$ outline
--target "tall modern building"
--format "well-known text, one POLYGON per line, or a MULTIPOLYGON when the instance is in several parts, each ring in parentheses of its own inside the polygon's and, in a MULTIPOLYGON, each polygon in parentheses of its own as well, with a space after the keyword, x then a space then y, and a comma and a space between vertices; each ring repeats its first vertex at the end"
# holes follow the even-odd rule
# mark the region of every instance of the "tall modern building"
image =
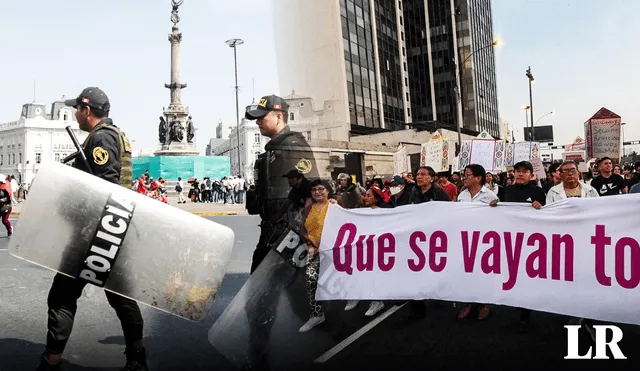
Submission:
POLYGON ((320 103, 330 101, 334 102, 338 122, 331 127, 317 129, 320 139, 348 140, 351 136, 408 128, 407 124, 436 121, 455 129, 458 119, 458 97, 457 80, 460 79, 464 128, 474 131, 486 130, 496 137, 500 134, 498 115, 494 56, 491 44, 493 40, 491 8, 490 0, 325 0, 319 1, 273 0, 275 33, 280 87, 282 91, 296 91, 320 103))

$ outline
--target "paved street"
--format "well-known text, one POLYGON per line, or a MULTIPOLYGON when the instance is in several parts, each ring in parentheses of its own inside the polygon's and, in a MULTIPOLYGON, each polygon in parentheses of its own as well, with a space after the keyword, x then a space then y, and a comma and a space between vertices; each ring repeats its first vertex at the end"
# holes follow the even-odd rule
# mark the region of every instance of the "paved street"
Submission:
MULTIPOLYGON (((584 369, 585 365, 596 364, 609 370, 630 370, 632 361, 637 367, 640 332, 639 327, 623 326, 624 336, 621 347, 629 361, 563 361, 567 350, 565 328, 567 317, 540 313, 533 313, 533 328, 529 334, 520 334, 517 330, 518 311, 511 308, 496 307, 490 318, 482 323, 474 319, 463 322, 455 321, 456 310, 449 302, 442 305, 429 304, 427 318, 414 322, 407 322, 408 307, 403 307, 376 326, 367 325, 363 315, 369 302, 364 302, 352 312, 342 313, 343 302, 327 303, 327 322, 308 333, 298 335, 297 326, 284 330, 283 342, 293 349, 319 333, 341 347, 336 350, 327 347, 316 352, 318 356, 325 354, 326 362, 312 367, 318 370, 366 369, 370 370, 411 369, 445 370, 454 369, 530 370, 551 369, 584 369), (345 341, 351 336, 354 342, 345 341)), ((232 370, 231 366, 207 341, 208 330, 246 280, 252 251, 258 236, 258 218, 246 216, 223 216, 210 219, 233 228, 237 238, 230 268, 212 311, 203 322, 189 322, 153 309, 142 307, 146 323, 145 339, 150 355, 150 370, 232 370)), ((53 273, 12 257, 5 251, 0 250, 0 371, 33 371, 43 349, 46 329, 46 298, 53 273)), ((119 323, 101 291, 97 290, 91 298, 80 298, 76 325, 64 356, 67 370, 112 371, 122 366, 124 345, 119 323)), ((0 231, 0 249, 6 248, 6 240, 0 231)), ((286 321, 278 321, 278 325, 286 326, 286 321)))

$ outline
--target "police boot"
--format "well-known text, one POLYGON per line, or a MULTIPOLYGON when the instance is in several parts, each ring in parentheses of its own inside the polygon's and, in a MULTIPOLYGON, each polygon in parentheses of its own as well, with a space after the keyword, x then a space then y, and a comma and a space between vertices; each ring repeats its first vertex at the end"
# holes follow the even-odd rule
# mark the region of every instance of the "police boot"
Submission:
POLYGON ((145 348, 139 349, 141 350, 129 349, 125 350, 125 353, 127 360, 125 367, 120 371, 148 371, 146 360, 146 352, 145 348))
POLYGON ((43 354, 40 359, 40 363, 36 371, 61 371, 61 364, 62 362, 60 361, 56 364, 51 364, 47 359, 45 355, 46 354, 43 354))

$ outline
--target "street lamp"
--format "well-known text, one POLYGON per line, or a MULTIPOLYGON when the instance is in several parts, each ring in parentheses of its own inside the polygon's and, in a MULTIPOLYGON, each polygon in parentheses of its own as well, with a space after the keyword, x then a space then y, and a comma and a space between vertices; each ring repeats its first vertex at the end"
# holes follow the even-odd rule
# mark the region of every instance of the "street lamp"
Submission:
POLYGON ((468 55, 460 65, 461 66, 457 66, 456 82, 458 90, 458 100, 459 98, 458 107, 457 132, 458 132, 458 148, 461 149, 461 129, 463 125, 463 94, 462 90, 461 77, 462 73, 461 71, 466 62, 477 52, 481 51, 488 48, 496 46, 500 46, 501 41, 497 39, 491 43, 474 51, 468 55))
POLYGON ((624 135, 624 126, 627 124, 623 122, 624 123, 621 123, 622 140, 623 158, 623 162, 626 155, 626 151, 624 135))
POLYGON ((239 103, 238 94, 239 90, 238 81, 237 58, 237 46, 242 44, 245 42, 241 39, 231 39, 226 41, 226 43, 229 47, 233 48, 234 56, 235 78, 235 88, 236 110, 236 117, 237 121, 236 125, 237 145, 238 167, 238 176, 242 176, 240 161, 240 136, 239 125, 240 121, 239 114, 239 103))
POLYGON ((549 115, 553 115, 555 112, 556 111, 553 111, 549 112, 545 114, 540 117, 539 118, 536 122, 535 124, 537 125, 540 120, 545 117, 549 115))
MULTIPOLYGON (((525 123, 526 123, 524 132, 527 133, 526 127, 527 128, 529 128, 529 124, 528 111, 531 107, 528 105, 523 105, 522 108, 524 110, 525 116, 525 123)), ((523 134, 523 138, 526 142, 527 140, 531 141, 531 133, 529 130, 529 138, 526 138, 523 134)))
POLYGON ((534 78, 531 72, 531 68, 529 65, 529 67, 526 71, 526 76, 528 77, 529 85, 530 105, 529 103, 530 108, 530 112, 531 122, 532 125, 530 135, 532 139, 534 136, 534 131, 533 124, 534 122, 532 96, 532 84, 535 79, 534 78))

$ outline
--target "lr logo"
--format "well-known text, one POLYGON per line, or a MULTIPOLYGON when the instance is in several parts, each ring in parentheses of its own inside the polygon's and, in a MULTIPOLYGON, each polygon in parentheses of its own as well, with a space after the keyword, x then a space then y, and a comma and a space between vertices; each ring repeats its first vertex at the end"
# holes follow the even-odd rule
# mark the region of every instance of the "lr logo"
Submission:
POLYGON ((592 356, 593 347, 591 345, 586 354, 582 355, 579 354, 579 333, 580 325, 567 325, 563 326, 567 329, 567 343, 568 355, 563 359, 609 359, 607 352, 607 346, 610 350, 614 359, 626 359, 625 355, 624 355, 617 344, 623 339, 623 332, 619 327, 607 325, 594 325, 596 337, 595 346, 595 357, 592 356), (613 335, 611 340, 607 342, 607 330, 611 330, 613 335))

